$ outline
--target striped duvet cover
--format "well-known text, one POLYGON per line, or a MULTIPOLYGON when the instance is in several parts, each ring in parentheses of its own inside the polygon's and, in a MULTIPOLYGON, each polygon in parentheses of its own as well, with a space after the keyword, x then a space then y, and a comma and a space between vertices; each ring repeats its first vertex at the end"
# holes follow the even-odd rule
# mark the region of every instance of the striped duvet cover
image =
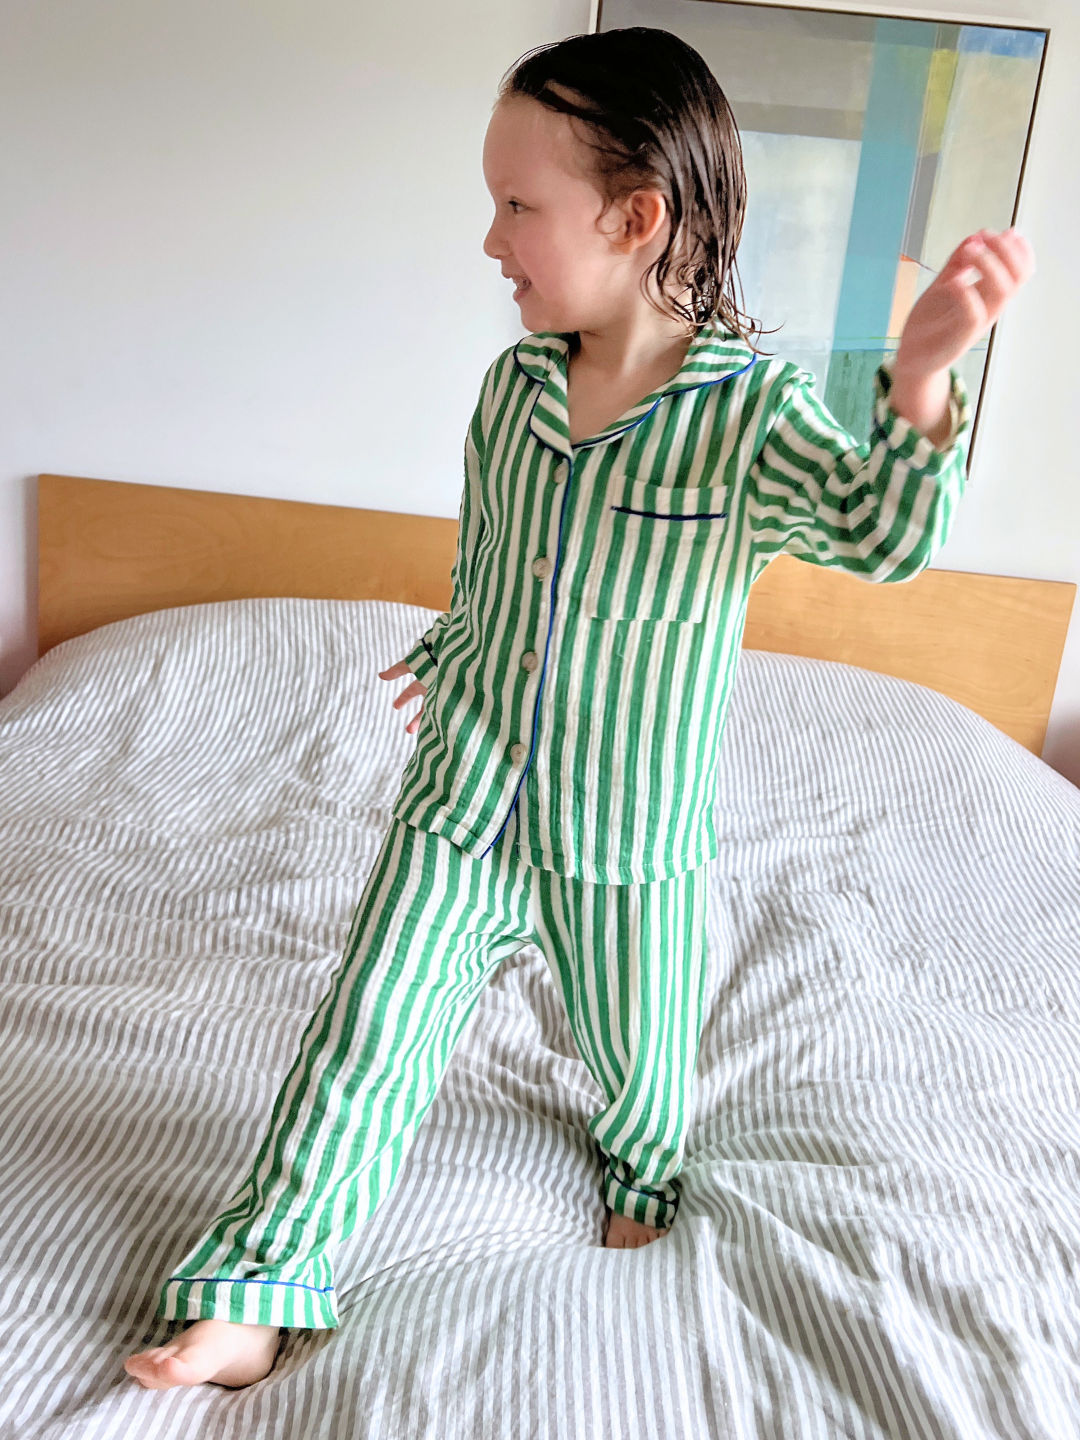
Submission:
POLYGON ((243 1177, 308 1016, 327 985, 413 743, 375 673, 407 650, 435 612, 379 602, 251 601, 167 611, 104 628, 51 652, 0 706, 0 1440, 631 1440, 1035 1440, 1072 1440, 1080 1426, 1080 793, 984 721, 927 690, 838 665, 747 653, 736 686, 717 802, 724 852, 710 867, 711 986, 680 1212, 671 1235, 642 1251, 604 1251, 598 1163, 584 1126, 599 1097, 575 1052, 540 953, 528 948, 504 966, 481 1002, 389 1201, 340 1252, 341 1330, 291 1334, 272 1376, 249 1390, 143 1391, 120 1370, 126 1353, 167 1333, 153 1317, 158 1285, 243 1177))

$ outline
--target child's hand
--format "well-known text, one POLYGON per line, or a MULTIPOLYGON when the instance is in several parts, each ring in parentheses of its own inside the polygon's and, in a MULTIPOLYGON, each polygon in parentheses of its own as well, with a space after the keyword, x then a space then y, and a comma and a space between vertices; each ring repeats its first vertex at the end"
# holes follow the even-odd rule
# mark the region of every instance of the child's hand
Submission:
MULTIPOLYGON (((427 687, 415 678, 397 697, 392 703, 394 708, 398 709, 414 698, 426 696, 427 687)), ((392 680, 411 673, 404 661, 395 664, 383 672, 379 672, 379 679, 392 680)), ((406 732, 410 734, 415 733, 419 725, 423 706, 405 726, 406 732)))
POLYGON ((1033 247, 1014 228, 999 234, 983 230, 967 238, 953 253, 949 261, 912 308, 904 328, 894 368, 906 376, 927 376, 948 368, 991 328, 1008 302, 1034 271, 1033 247))
POLYGON ((1007 303, 1035 270, 1032 246, 1012 228, 999 235, 983 230, 965 240, 953 253, 942 270, 913 307, 905 324, 893 369, 889 406, 937 446, 945 445, 951 431, 949 403, 950 388, 949 369, 995 322, 1007 303))

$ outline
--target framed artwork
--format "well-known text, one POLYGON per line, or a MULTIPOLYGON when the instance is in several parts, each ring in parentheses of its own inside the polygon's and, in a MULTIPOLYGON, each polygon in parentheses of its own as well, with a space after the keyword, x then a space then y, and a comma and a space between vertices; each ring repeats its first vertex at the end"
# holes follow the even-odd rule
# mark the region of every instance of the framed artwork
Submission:
MULTIPOLYGON (((643 25, 672 31, 697 49, 717 76, 740 128, 748 186, 748 210, 738 261, 748 313, 778 331, 757 343, 809 369, 827 406, 860 441, 868 436, 873 375, 884 356, 895 352, 907 313, 960 240, 983 227, 999 231, 1014 222, 1046 48, 1048 31, 723 0, 598 0, 597 30, 643 25)), ((958 366, 975 406, 981 400, 991 337, 974 348, 958 366)))

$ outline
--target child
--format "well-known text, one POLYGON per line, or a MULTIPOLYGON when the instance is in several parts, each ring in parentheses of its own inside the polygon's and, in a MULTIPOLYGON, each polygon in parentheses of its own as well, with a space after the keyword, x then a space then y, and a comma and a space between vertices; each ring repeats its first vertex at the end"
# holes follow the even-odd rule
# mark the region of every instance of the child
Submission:
POLYGON ((477 998, 501 960, 533 941, 546 952, 579 1049, 605 1098, 590 1127, 604 1160, 608 1247, 646 1245, 672 1225, 701 1023, 705 948, 705 863, 718 853, 712 805, 718 751, 751 582, 778 552, 875 580, 905 581, 923 569, 944 540, 964 482, 965 391, 948 367, 988 328, 1032 269, 1030 247, 1013 231, 967 239, 912 310, 895 362, 879 371, 870 442, 859 447, 822 408, 805 371, 757 353, 736 300, 734 259, 746 201, 738 135, 725 99, 700 56, 670 33, 639 28, 575 37, 527 54, 504 80, 484 144, 484 172, 497 209, 484 248, 513 282, 527 336, 490 366, 468 434, 452 607, 383 678, 415 677, 393 704, 427 698, 406 728, 418 738, 333 984, 308 1027, 249 1180, 163 1288, 162 1314, 196 1321, 171 1344, 128 1359, 126 1369, 146 1386, 252 1383, 272 1369, 281 1327, 336 1327, 331 1249, 385 1198, 477 998))

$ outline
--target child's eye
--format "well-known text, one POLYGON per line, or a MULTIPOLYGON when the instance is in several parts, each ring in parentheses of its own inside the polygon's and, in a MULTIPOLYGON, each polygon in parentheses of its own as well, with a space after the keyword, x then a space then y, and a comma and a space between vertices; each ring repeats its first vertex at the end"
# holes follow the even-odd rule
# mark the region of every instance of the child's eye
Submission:
POLYGON ((507 202, 514 212, 517 213, 517 210, 525 208, 522 203, 522 202, 512 199, 507 202))

